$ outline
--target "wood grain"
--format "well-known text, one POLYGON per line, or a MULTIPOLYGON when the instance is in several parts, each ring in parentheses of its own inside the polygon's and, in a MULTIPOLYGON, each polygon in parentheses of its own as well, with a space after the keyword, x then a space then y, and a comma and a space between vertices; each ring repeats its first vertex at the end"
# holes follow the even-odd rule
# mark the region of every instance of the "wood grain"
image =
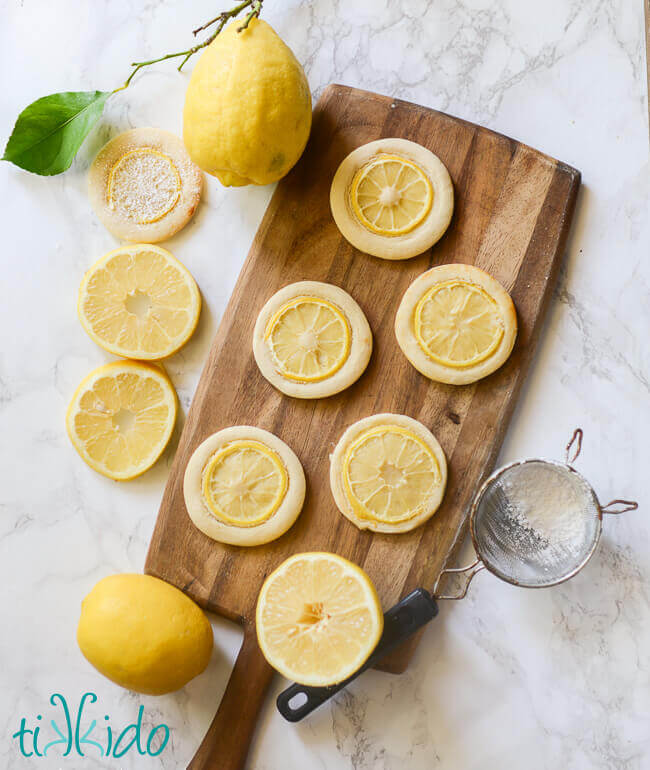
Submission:
MULTIPOLYGON (((505 136, 427 108, 337 85, 327 87, 315 108, 312 135, 302 160, 279 185, 266 212, 217 333, 188 416, 164 494, 145 570, 180 587, 203 607, 252 627, 256 597, 265 576, 291 553, 313 550, 333 550, 367 569, 386 608, 417 586, 431 587, 465 531, 467 508, 477 486, 493 466, 537 339, 560 264, 580 182, 579 172, 505 136), (448 168, 455 186, 456 209, 450 230, 431 251, 405 262, 383 261, 358 252, 341 237, 329 212, 329 187, 337 166, 350 151, 368 141, 391 136, 402 137, 421 143, 439 156, 448 168), (239 424, 257 425, 278 435, 294 449, 304 466, 308 487, 304 509, 293 529, 273 543, 249 550, 215 543, 193 527, 185 509, 182 491, 183 471, 192 452, 205 437, 222 428, 239 424), (409 364, 396 344, 392 325, 400 298, 413 279, 432 266, 455 261, 474 264, 490 272, 510 290, 518 312, 519 334, 512 356, 498 372, 476 384, 457 388, 428 381, 409 364), (359 531, 336 510, 329 487, 329 454, 344 429, 357 419, 378 412, 401 412, 424 422, 438 438, 449 460, 449 483, 442 507, 426 525, 397 537, 359 531), (340 395, 315 401, 294 400, 279 393, 259 374, 250 345, 257 313, 269 296, 285 284, 306 279, 332 282, 348 291, 362 307, 373 331, 375 346, 369 367, 357 383, 340 395)), ((413 644, 393 654, 381 667, 396 673, 405 669, 413 644)))

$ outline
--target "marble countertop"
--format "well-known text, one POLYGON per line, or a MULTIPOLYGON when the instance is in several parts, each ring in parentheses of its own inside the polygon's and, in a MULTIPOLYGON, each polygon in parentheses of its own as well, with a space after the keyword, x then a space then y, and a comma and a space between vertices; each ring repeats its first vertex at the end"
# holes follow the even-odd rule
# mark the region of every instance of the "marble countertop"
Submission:
MULTIPOLYGON (((416 770, 649 768, 650 764, 650 501, 648 490, 650 408, 650 177, 642 0, 550 0, 540 3, 505 0, 268 0, 264 15, 303 61, 315 97, 330 81, 353 85, 432 106, 513 136, 582 170, 583 184, 564 270, 537 354, 499 460, 535 455, 558 457, 576 424, 585 428, 585 446, 578 465, 604 500, 627 495, 640 500, 639 511, 607 519, 601 546, 587 568, 572 581, 550 590, 517 590, 482 572, 464 602, 443 604, 407 672, 399 677, 370 671, 331 703, 295 727, 284 722, 268 698, 247 764, 253 770, 416 770)), ((176 694, 158 698, 137 696, 102 679, 81 656, 74 639, 80 600, 98 579, 112 572, 141 571, 175 443, 151 471, 130 484, 115 484, 83 465, 65 435, 64 411, 78 381, 108 357, 80 329, 74 301, 83 270, 117 243, 93 216, 85 192, 87 166, 106 138, 131 126, 156 125, 179 133, 187 77, 164 63, 141 75, 129 90, 115 97, 69 173, 44 180, 0 163, 3 292, 0 355, 1 510, 0 527, 1 630, 0 765, 7 768, 182 768, 189 761, 216 710, 241 638, 238 628, 216 618, 214 655, 207 672, 176 694), (157 760, 127 753, 121 760, 71 757, 21 758, 12 737, 22 718, 49 720, 48 697, 58 691, 74 702, 92 690, 114 726, 129 724, 143 703, 146 725, 168 724, 171 742, 157 760)), ((128 74, 128 62, 184 47, 192 29, 227 4, 204 0, 116 0, 105 2, 2 0, 0 34, 0 137, 8 137, 17 112, 40 95, 58 91, 116 87, 128 74)), ((195 221, 166 245, 192 270, 206 299, 197 334, 168 366, 186 412, 217 325, 273 188, 224 189, 211 179, 195 221)))

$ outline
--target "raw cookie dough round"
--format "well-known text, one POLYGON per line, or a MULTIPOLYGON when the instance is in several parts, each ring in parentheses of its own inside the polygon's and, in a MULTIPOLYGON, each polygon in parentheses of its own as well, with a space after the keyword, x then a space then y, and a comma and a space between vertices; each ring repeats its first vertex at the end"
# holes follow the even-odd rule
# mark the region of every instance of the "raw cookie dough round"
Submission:
POLYGON ((92 164, 89 172, 88 187, 91 204, 100 220, 113 235, 127 241, 153 243, 167 239, 187 224, 198 206, 203 181, 201 171, 191 160, 180 138, 169 132, 155 128, 137 128, 125 132, 112 139, 101 149, 92 164))
POLYGON ((412 365, 428 378, 443 383, 458 385, 472 383, 492 373, 506 361, 513 348, 517 332, 516 310, 508 292, 491 276, 478 268, 464 264, 447 264, 430 269, 415 279, 404 294, 396 315, 395 331, 398 344, 412 365))
POLYGON ((364 313, 354 299, 342 289, 331 284, 311 281, 302 281, 285 286, 269 299, 258 316, 253 335, 253 352, 262 375, 279 390, 289 396, 308 399, 326 397, 342 391, 356 381, 367 367, 372 351, 372 334, 364 313))
POLYGON ((447 169, 438 157, 421 145, 401 138, 388 138, 371 142, 356 149, 345 158, 336 171, 330 190, 330 204, 333 217, 342 235, 357 249, 383 259, 398 260, 410 258, 427 250, 442 237, 452 218, 454 202, 453 185, 447 169))
POLYGON ((265 430, 249 426, 234 426, 220 431, 210 436, 199 445, 188 462, 184 477, 184 496, 187 510, 195 526, 210 537, 221 542, 241 546, 254 546, 269 542, 279 537, 291 527, 302 509, 305 493, 305 478, 301 464, 294 452, 278 437, 265 430))
POLYGON ((330 458, 330 484, 337 507, 357 528, 386 533, 400 533, 410 531, 430 518, 437 510, 443 498, 447 479, 447 466, 444 452, 434 435, 421 423, 405 415, 391 414, 377 414, 362 419, 350 426, 341 437, 330 458))

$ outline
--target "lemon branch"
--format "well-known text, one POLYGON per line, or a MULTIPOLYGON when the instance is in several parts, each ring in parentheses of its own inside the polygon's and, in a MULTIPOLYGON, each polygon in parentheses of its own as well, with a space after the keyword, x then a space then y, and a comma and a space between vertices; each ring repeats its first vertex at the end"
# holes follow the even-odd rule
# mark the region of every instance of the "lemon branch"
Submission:
POLYGON ((139 70, 153 64, 170 59, 183 57, 177 69, 181 71, 186 62, 196 53, 210 44, 223 29, 228 20, 236 17, 247 8, 251 8, 242 24, 238 29, 238 33, 246 29, 254 17, 259 17, 264 0, 244 0, 227 11, 222 12, 217 16, 194 30, 193 31, 194 36, 216 24, 216 28, 207 39, 183 51, 168 54, 149 60, 131 63, 132 71, 123 85, 112 93, 126 89, 139 70))

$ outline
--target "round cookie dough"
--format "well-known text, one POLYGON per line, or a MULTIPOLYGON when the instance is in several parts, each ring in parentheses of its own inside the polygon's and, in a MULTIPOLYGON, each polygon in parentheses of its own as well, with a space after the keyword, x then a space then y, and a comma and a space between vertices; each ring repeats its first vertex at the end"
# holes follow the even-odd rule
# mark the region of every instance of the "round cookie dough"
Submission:
MULTIPOLYGON (((421 145, 401 138, 387 138, 368 143, 351 152, 337 168, 330 190, 330 205, 333 217, 342 235, 355 247, 361 251, 387 260, 402 260, 418 255, 430 248, 442 237, 452 218, 454 203, 453 185, 447 169, 438 157, 421 145), (363 224, 354 212, 350 197, 350 191, 358 170, 382 156, 396 156, 414 165, 428 179, 433 191, 432 202, 427 214, 413 229, 400 235, 383 235, 373 231, 363 224)), ((382 192, 390 196, 394 194, 392 186, 382 192)))
MULTIPOLYGON (((263 376, 275 387, 286 395, 298 398, 311 399, 326 397, 340 392, 355 382, 365 370, 372 352, 372 333, 364 313, 354 299, 339 287, 324 282, 302 281, 285 286, 270 298, 261 310, 254 329, 253 350, 256 361, 263 376), (336 347, 319 333, 313 331, 317 323, 325 324, 330 336, 337 327, 340 331, 346 325, 348 343, 330 368, 332 372, 325 376, 315 376, 309 381, 302 381, 282 373, 283 365, 278 357, 281 348, 272 347, 272 331, 277 327, 278 319, 286 318, 286 311, 300 305, 300 298, 314 299, 321 302, 319 311, 311 312, 306 324, 297 318, 296 336, 300 332, 296 345, 305 352, 301 363, 319 362, 319 350, 336 351, 336 347)), ((291 331, 287 325, 286 333, 291 331)))
POLYGON ((89 199, 96 214, 108 230, 118 238, 127 241, 153 243, 167 239, 186 225, 192 217, 200 200, 203 179, 201 171, 191 160, 180 138, 169 132, 155 128, 137 128, 125 132, 110 140, 100 151, 90 167, 88 182, 89 199))
MULTIPOLYGON (((447 464, 443 450, 434 435, 421 423, 405 415, 387 413, 369 416, 356 422, 344 432, 330 457, 330 484, 335 503, 343 515, 359 528, 384 533, 401 533, 409 531, 422 524, 434 514, 442 502, 447 480, 447 464), (361 446, 365 436, 373 438, 373 433, 385 426, 396 429, 395 444, 387 446, 385 436, 382 440, 382 461, 376 478, 381 478, 381 487, 387 490, 391 502, 394 494, 400 496, 405 505, 408 500, 408 478, 419 478, 425 487, 414 514, 401 521, 383 521, 360 515, 347 491, 344 473, 350 447, 359 441, 361 446), (417 461, 421 444, 425 445, 430 454, 417 461), (400 447, 400 435, 397 431, 405 431, 405 439, 400 447), (395 463, 385 461, 387 457, 391 457, 391 451, 395 458, 395 463)), ((375 496, 380 491, 373 475, 369 473, 369 487, 364 487, 362 492, 378 501, 375 496)), ((359 466, 364 468, 367 473, 372 466, 367 464, 369 456, 367 451, 363 460, 358 460, 359 466)), ((417 490, 413 494, 418 499, 417 490)), ((367 483, 362 479, 361 485, 367 483)))
MULTIPOLYGON (((269 542, 281 536, 291 527, 301 512, 305 495, 305 477, 300 461, 290 447, 275 435, 265 430, 249 426, 234 426, 220 431, 210 436, 199 445, 188 462, 184 477, 184 495, 187 511, 195 526, 208 536, 220 542, 240 546, 254 546, 269 542), (275 464, 279 464, 284 470, 285 484, 278 505, 272 513, 258 524, 232 524, 219 518, 212 510, 204 493, 204 481, 216 456, 229 448, 237 447, 241 441, 251 444, 254 451, 261 445, 265 456, 269 456, 275 464)), ((240 484, 247 483, 249 488, 242 494, 249 494, 250 478, 236 482, 240 484)))
MULTIPOLYGON (((517 320, 515 307, 510 296, 500 283, 479 268, 470 265, 455 263, 432 268, 416 278, 406 291, 399 306, 395 321, 395 332, 398 343, 406 357, 415 368, 430 379, 447 384, 460 385, 471 383, 491 374, 505 362, 513 349, 517 332, 517 320), (501 338, 489 355, 473 364, 452 367, 433 359, 421 345, 415 333, 415 314, 420 300, 435 285, 449 282, 469 283, 473 291, 487 294, 491 301, 490 305, 493 321, 500 329, 501 338)), ((454 324, 454 319, 450 317, 448 322, 454 324)))

